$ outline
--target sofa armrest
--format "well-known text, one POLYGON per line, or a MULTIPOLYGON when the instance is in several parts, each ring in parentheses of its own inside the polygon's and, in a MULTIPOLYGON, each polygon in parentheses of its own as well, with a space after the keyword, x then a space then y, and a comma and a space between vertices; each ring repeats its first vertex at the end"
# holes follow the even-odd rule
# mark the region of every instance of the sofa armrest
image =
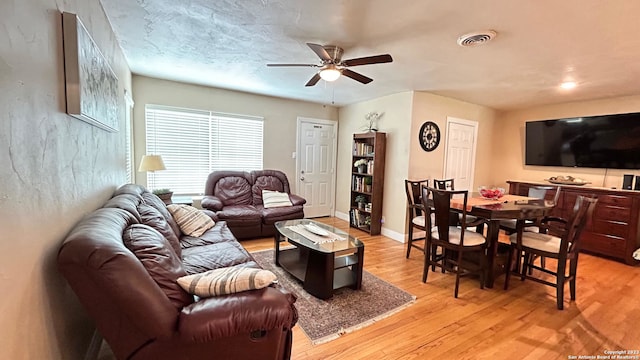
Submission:
POLYGON ((302 205, 306 203, 306 199, 294 194, 289 194, 290 201, 291 201, 293 206, 302 205))
POLYGON ((185 341, 201 343, 211 341, 216 339, 249 333, 256 330, 269 330, 278 328, 291 329, 297 320, 297 312, 293 304, 296 300, 295 295, 273 287, 268 287, 263 289, 242 292, 223 296, 206 298, 200 300, 183 308, 180 314, 178 328, 180 335, 185 341))
POLYGON ((203 209, 200 211, 207 215, 215 222, 219 221, 219 220, 215 212, 212 211, 207 209, 203 209))
POLYGON ((223 204, 221 200, 215 196, 209 195, 205 195, 201 201, 201 205, 203 209, 205 209, 213 211, 219 211, 223 209, 223 204))

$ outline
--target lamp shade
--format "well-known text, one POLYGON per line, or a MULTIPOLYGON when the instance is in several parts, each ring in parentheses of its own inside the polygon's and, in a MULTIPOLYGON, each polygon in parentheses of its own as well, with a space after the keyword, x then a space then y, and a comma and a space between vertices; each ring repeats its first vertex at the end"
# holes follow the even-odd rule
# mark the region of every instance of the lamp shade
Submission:
POLYGON ((165 170, 166 168, 163 161, 162 157, 159 155, 144 155, 141 160, 140 165, 138 171, 141 172, 150 171, 165 170))

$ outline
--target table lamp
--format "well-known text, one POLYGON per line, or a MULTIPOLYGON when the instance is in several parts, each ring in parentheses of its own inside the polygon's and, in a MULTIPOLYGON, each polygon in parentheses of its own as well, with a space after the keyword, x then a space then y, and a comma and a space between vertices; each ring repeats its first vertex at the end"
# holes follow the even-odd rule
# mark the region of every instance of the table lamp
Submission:
MULTIPOLYGON (((161 155, 143 155, 138 170, 140 172, 154 172, 160 170, 165 170, 166 168, 163 161, 161 155)), ((151 187, 153 190, 153 183, 151 187)))

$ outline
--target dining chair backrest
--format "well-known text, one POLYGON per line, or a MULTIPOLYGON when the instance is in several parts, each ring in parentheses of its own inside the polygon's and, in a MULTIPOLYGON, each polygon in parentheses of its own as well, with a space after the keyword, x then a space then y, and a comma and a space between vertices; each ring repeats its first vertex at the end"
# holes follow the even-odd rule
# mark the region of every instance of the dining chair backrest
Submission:
POLYGON ((450 179, 440 179, 442 180, 435 179, 433 180, 434 184, 434 188, 442 190, 455 190, 454 183, 454 179, 452 178, 450 179))
POLYGON ((571 216, 568 220, 566 232, 566 236, 562 237, 560 252, 577 253, 580 249, 580 235, 586 224, 587 220, 591 217, 597 202, 596 198, 581 196, 577 196, 575 204, 571 216))
POLYGON ((413 242, 422 240, 426 243, 427 237, 430 236, 430 232, 424 230, 427 230, 425 216, 421 216, 425 213, 421 199, 421 189, 429 185, 429 180, 409 180, 405 179, 405 190, 407 198, 407 228, 408 232, 406 257, 409 258, 412 247, 414 247, 424 253, 426 252, 425 247, 420 247, 413 242), (416 238, 414 238, 414 228, 426 232, 425 236, 416 238))
POLYGON ((546 199, 548 193, 555 191, 553 198, 553 203, 557 205, 560 194, 561 188, 560 186, 555 187, 549 186, 535 186, 529 188, 528 193, 528 197, 539 199, 546 199))
MULTIPOLYGON (((435 225, 437 229, 439 239, 449 239, 450 220, 451 208, 451 199, 455 196, 461 200, 462 208, 456 210, 461 212, 460 221, 460 226, 462 230, 460 245, 464 245, 464 235, 466 227, 466 219, 468 195, 468 191, 464 190, 454 191, 456 190, 442 190, 428 187, 423 189, 423 198, 424 206, 427 212, 432 211, 428 205, 428 201, 430 198, 433 211, 435 212, 435 225)), ((430 223, 430 216, 426 216, 428 226, 433 226, 430 223)))
POLYGON ((421 190, 422 187, 427 187, 429 184, 429 180, 409 180, 405 179, 405 188, 407 199, 407 206, 409 210, 410 214, 410 219, 417 217, 422 215, 421 190))
POLYGON ((530 187, 528 191, 528 197, 539 199, 544 199, 546 195, 547 191, 551 189, 550 187, 530 187))

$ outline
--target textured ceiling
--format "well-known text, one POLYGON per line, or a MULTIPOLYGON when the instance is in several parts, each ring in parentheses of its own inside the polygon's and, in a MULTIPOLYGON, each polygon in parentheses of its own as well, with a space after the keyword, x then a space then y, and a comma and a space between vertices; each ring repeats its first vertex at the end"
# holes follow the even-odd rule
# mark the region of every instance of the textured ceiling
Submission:
POLYGON ((384 0, 231 0, 101 0, 133 73, 158 78, 328 104, 343 105, 404 91, 426 91, 494 108, 507 110, 554 103, 640 94, 640 20, 640 1, 630 0, 464 0, 454 1, 432 0, 396 1, 384 0), (344 76, 332 83, 320 82, 314 87, 303 86, 317 70, 310 67, 267 67, 266 63, 319 63, 317 56, 306 46, 306 42, 337 45, 345 49, 344 59, 388 53, 394 57, 393 63, 360 66, 350 68, 375 80, 365 86, 344 76), (481 46, 464 48, 457 45, 456 40, 461 34, 491 28, 499 33, 495 39, 481 46), (570 91, 558 89, 558 85, 565 80, 577 81, 578 87, 570 91))

